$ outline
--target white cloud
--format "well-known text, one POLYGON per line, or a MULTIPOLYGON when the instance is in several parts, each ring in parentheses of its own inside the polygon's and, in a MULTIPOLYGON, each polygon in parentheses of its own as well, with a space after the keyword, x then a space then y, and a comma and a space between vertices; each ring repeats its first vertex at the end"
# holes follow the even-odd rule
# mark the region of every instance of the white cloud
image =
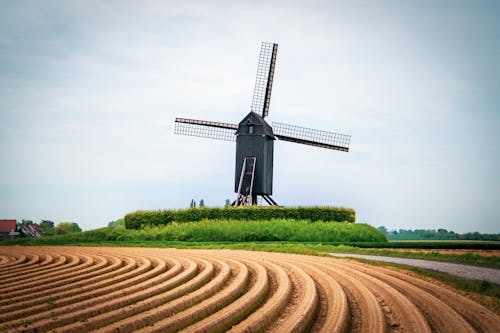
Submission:
MULTIPOLYGON (((173 119, 178 116, 236 123, 249 111, 260 41, 275 41, 280 44, 269 120, 349 134, 353 134, 351 152, 346 154, 282 142, 275 143, 275 198, 282 204, 337 204, 355 207, 362 222, 391 227, 446 227, 453 230, 499 232, 492 218, 499 213, 491 198, 500 196, 498 145, 498 100, 492 87, 499 87, 498 75, 496 38, 486 23, 472 25, 468 11, 447 3, 438 6, 356 2, 352 3, 318 1, 313 4, 254 2, 183 2, 109 3, 100 2, 31 4, 10 4, 0 17, 0 147, 5 161, 0 167, 0 213, 19 218, 47 218, 76 220, 86 229, 105 225, 109 220, 136 209, 179 208, 202 196, 208 204, 222 205, 227 197, 233 199, 234 143, 173 136, 173 119), (474 45, 493 50, 478 55, 463 42, 462 35, 476 37, 474 45), (453 8, 455 20, 447 20, 448 27, 440 27, 438 18, 453 8), (470 211, 480 211, 480 217, 468 223, 475 215, 470 211)), ((488 23, 493 18, 475 7, 488 23)))

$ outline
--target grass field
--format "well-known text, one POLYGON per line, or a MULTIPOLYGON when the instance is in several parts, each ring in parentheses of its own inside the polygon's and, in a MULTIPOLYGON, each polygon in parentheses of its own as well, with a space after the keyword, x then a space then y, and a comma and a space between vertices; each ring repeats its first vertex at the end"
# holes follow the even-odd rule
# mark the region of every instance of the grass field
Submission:
MULTIPOLYGON (((348 223, 346 227, 339 223, 329 224, 286 222, 279 227, 280 223, 271 223, 266 229, 262 223, 213 223, 203 222, 175 224, 165 227, 146 228, 141 230, 129 230, 122 228, 103 228, 80 233, 4 242, 4 244, 47 245, 95 245, 118 246, 163 247, 179 248, 240 249, 318 255, 327 252, 339 252, 380 255, 443 261, 486 266, 500 268, 500 257, 493 255, 482 255, 478 253, 450 253, 445 254, 437 252, 444 244, 433 242, 396 242, 367 242, 362 240, 370 237, 372 229, 368 226, 348 223), (358 232, 356 236, 345 237, 349 232, 353 233, 358 232), (418 252, 414 249, 426 249, 428 252, 418 252), (318 241, 316 237, 321 234, 322 240, 318 241), (396 249, 390 249, 393 245, 398 245, 396 249)), ((453 242, 451 249, 482 249, 486 247, 498 250, 499 244, 463 242, 453 242)))
MULTIPOLYGON (((123 228, 104 228, 78 233, 30 239, 2 242, 3 245, 15 244, 26 245, 86 245, 109 246, 131 246, 188 249, 233 249, 304 254, 320 256, 327 252, 340 252, 370 254, 436 260, 500 268, 500 257, 495 255, 484 256, 477 253, 438 253, 438 249, 500 249, 498 242, 445 241, 441 242, 430 241, 387 242, 383 234, 371 226, 352 223, 334 223, 288 220, 253 221, 240 221, 212 220, 195 222, 173 223, 165 226, 149 227, 137 230, 130 230, 123 228), (426 249, 426 252, 416 252, 415 249, 426 249)), ((441 274, 428 272, 417 268, 407 268, 421 274, 426 274, 466 291, 471 291, 499 298, 500 287, 479 281, 470 281, 441 274)))
POLYGON ((337 222, 312 222, 305 220, 274 220, 246 221, 224 220, 206 220, 197 222, 171 223, 165 226, 147 227, 136 230, 131 230, 123 228, 103 228, 80 233, 69 234, 63 237, 45 238, 33 241, 68 242, 85 242, 118 241, 130 242, 155 241, 221 242, 283 241, 298 242, 387 242, 385 237, 380 231, 366 224, 361 224, 337 222))

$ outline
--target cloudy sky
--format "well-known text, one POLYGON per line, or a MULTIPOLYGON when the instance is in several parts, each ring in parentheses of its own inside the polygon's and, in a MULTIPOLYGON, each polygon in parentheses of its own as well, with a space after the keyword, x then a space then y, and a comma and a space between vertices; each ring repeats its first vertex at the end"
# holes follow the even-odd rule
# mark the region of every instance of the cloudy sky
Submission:
POLYGON ((236 123, 249 113, 261 41, 278 42, 279 48, 269 120, 353 135, 349 154, 280 141, 275 143, 274 200, 283 205, 330 205, 356 208, 358 222, 391 228, 445 228, 458 231, 500 232, 500 42, 500 2, 492 1, 178 1, 0 1, 0 218, 65 221, 75 221, 84 229, 98 228, 137 209, 186 208, 192 199, 204 199, 208 206, 222 206, 227 198, 233 200, 235 143, 173 135, 175 116, 236 123))

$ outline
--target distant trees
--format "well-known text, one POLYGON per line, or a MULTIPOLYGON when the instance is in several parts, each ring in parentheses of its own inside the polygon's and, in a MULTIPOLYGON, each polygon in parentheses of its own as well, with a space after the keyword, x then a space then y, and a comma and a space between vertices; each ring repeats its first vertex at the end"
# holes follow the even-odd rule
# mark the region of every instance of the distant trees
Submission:
POLYGON ((388 231, 386 227, 384 226, 379 226, 381 227, 376 228, 383 233, 385 235, 389 234, 388 233, 388 231))
POLYGON ((121 218, 115 221, 112 221, 108 223, 108 227, 125 227, 125 223, 124 218, 121 218))
POLYGON ((73 233, 80 232, 82 231, 78 224, 74 222, 61 222, 53 229, 55 235, 59 235, 73 233))
MULTIPOLYGON (((190 203, 190 208, 196 208, 197 206, 196 202, 193 198, 190 203)), ((205 207, 205 202, 203 198, 199 201, 199 206, 200 208, 205 207)))
POLYGON ((500 241, 500 234, 482 234, 478 232, 472 232, 461 234, 456 233, 453 231, 449 231, 446 229, 417 229, 413 230, 409 229, 389 230, 384 226, 377 227, 377 229, 384 233, 389 240, 491 240, 500 241))
POLYGON ((47 235, 53 234, 54 224, 54 222, 50 220, 41 220, 40 225, 39 223, 40 227, 46 236, 47 235))

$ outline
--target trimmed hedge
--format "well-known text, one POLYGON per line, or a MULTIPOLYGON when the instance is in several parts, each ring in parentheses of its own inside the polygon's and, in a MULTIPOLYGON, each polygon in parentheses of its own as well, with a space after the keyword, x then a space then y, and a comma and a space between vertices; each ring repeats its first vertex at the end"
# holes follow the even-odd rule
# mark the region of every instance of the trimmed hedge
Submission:
POLYGON ((283 219, 303 220, 333 222, 355 222, 355 210, 348 208, 324 207, 292 207, 288 208, 278 207, 240 207, 208 208, 193 208, 181 210, 138 211, 125 215, 125 225, 127 229, 139 229, 145 226, 153 226, 166 225, 172 222, 192 222, 204 220, 260 220, 283 219))

